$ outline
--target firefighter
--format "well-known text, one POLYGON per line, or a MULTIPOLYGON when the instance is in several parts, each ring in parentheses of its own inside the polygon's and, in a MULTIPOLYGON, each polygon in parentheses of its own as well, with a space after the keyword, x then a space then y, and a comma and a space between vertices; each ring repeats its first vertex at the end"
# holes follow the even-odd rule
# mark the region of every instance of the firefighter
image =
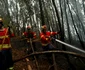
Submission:
POLYGON ((59 32, 51 32, 47 31, 47 27, 48 26, 44 25, 42 27, 42 32, 40 33, 40 37, 43 50, 46 51, 55 49, 55 48, 51 43, 51 39, 52 41, 51 36, 53 36, 59 34, 59 32))
POLYGON ((27 32, 24 32, 23 35, 27 39, 27 45, 28 45, 28 48, 27 48, 28 53, 32 53, 33 52, 36 51, 35 42, 33 40, 35 40, 36 39, 36 33, 32 31, 32 29, 31 26, 27 26, 27 32), (32 45, 31 45, 30 41, 32 42, 32 45), (30 40, 30 39, 32 39, 30 40), (31 49, 30 49, 31 48, 31 49))
POLYGON ((6 69, 11 70, 13 70, 13 66, 12 55, 12 48, 10 42, 10 38, 14 36, 15 35, 11 32, 10 28, 4 28, 3 20, 4 19, 0 18, 0 70, 8 70, 6 69))
MULTIPOLYGON (((40 34, 40 38, 43 51, 55 50, 56 49, 51 43, 51 39, 52 41, 51 36, 53 36, 59 34, 59 32, 51 32, 47 31, 47 27, 48 26, 44 25, 42 27, 42 32, 40 34)), ((46 54, 46 58, 47 57, 49 63, 52 64, 53 64, 52 59, 51 55, 52 56, 51 54, 46 54)))

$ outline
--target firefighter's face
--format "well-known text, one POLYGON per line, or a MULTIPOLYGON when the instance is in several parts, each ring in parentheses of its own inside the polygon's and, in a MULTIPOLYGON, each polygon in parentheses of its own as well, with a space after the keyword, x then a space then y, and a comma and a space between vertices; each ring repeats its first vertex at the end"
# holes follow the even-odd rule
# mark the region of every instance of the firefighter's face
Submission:
POLYGON ((0 30, 2 28, 3 24, 3 22, 0 22, 0 30))
POLYGON ((47 30, 48 29, 43 29, 44 34, 47 30))
POLYGON ((31 32, 31 29, 27 29, 28 32, 31 32))

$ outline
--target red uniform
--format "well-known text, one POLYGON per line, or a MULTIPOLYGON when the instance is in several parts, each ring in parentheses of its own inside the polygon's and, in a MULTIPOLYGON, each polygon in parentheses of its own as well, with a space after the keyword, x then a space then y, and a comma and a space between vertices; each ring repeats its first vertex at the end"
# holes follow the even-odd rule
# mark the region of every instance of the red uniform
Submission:
POLYGON ((32 42, 33 48, 35 50, 32 50, 32 46, 30 44, 30 39, 36 39, 36 33, 32 31, 30 32, 24 32, 23 35, 24 36, 27 38, 27 44, 28 42, 27 50, 28 54, 34 52, 32 51, 36 51, 35 42, 32 42), (31 48, 31 49, 30 50, 30 48, 31 48), (28 49, 29 49, 29 50, 28 51, 28 49))
POLYGON ((31 33, 25 32, 22 34, 28 38, 32 38, 35 39, 36 37, 36 33, 34 32, 29 32, 31 33))
MULTIPOLYGON (((44 25, 42 27, 42 32, 40 34, 41 42, 43 51, 55 50, 55 46, 54 48, 53 45, 49 42, 51 42, 51 36, 53 36, 59 33, 57 32, 51 32, 47 31, 47 27, 48 26, 44 25)), ((53 55, 49 54, 46 54, 46 56, 48 59, 49 63, 54 64, 50 61, 53 61, 49 58, 53 55)))
POLYGON ((10 37, 13 37, 15 35, 11 33, 10 35, 8 29, 9 28, 3 28, 1 29, 0 30, 0 51, 1 49, 0 54, 0 59, 1 57, 0 62, 0 70, 6 70, 12 67, 13 68, 12 54, 11 50, 10 37), (3 62, 4 60, 4 64, 3 62), (4 57, 3 58, 3 56, 4 56, 4 57))
MULTIPOLYGON (((0 30, 0 49, 2 50, 6 49, 11 48, 10 39, 7 29, 8 30, 7 28, 2 28, 4 29, 0 30), (3 41, 4 39, 4 43, 3 41), (7 33, 6 34, 6 32, 7 32, 7 33), (2 47, 2 45, 3 45, 3 46, 2 47)), ((10 35, 11 37, 15 35, 13 34, 10 35)))
POLYGON ((47 46, 50 42, 51 41, 50 36, 52 36, 58 34, 57 32, 51 32, 47 31, 46 33, 41 32, 40 35, 41 40, 41 44, 44 46, 47 46))

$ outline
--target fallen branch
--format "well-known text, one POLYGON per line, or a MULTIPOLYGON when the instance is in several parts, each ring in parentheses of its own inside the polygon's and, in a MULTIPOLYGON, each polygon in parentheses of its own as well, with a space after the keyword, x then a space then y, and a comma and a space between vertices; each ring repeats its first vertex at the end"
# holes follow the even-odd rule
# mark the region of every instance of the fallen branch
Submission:
POLYGON ((85 55, 84 54, 80 54, 73 52, 65 51, 55 50, 53 51, 45 51, 32 53, 19 59, 13 60, 14 64, 15 63, 24 59, 28 57, 37 55, 44 54, 54 53, 63 54, 67 54, 72 55, 76 57, 83 58, 85 58, 85 55))

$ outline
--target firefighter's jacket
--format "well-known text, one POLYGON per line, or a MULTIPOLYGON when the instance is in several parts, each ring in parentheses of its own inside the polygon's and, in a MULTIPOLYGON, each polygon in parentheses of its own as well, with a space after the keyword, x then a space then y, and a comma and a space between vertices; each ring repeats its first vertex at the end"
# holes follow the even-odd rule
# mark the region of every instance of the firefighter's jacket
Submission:
POLYGON ((47 46, 51 41, 51 36, 53 36, 59 33, 55 32, 51 32, 47 31, 46 33, 41 32, 40 35, 41 42, 42 46, 47 46))
POLYGON ((29 42, 30 37, 32 39, 36 39, 36 33, 34 32, 24 32, 23 35, 24 36, 27 38, 27 42, 29 42))
POLYGON ((7 28, 2 28, 4 29, 0 30, 0 50, 5 50, 11 48, 10 39, 10 38, 14 36, 13 32, 10 36, 7 28), (6 32, 7 32, 7 33, 6 34, 6 32))

